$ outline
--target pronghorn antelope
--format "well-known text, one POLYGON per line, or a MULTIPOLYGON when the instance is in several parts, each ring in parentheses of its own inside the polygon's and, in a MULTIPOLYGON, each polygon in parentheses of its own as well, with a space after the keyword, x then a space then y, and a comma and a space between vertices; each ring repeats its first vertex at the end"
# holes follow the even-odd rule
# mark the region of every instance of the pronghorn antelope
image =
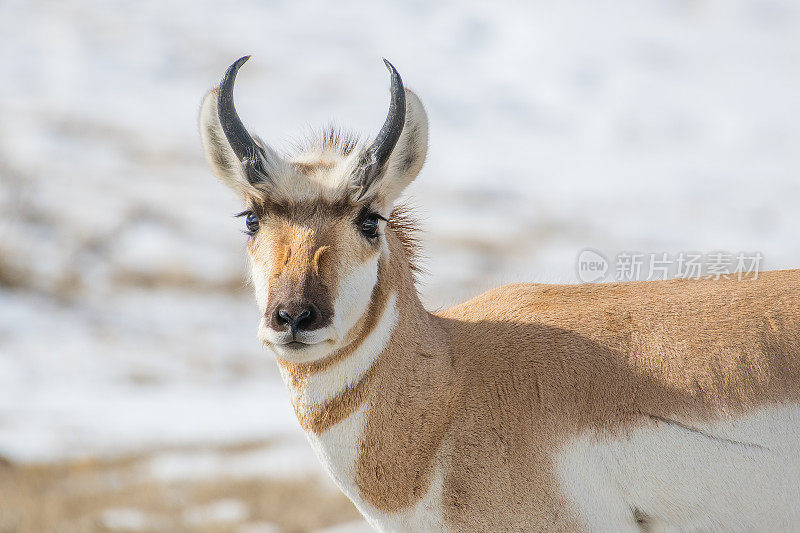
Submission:
POLYGON ((233 82, 246 57, 235 62, 203 101, 199 122, 206 155, 215 175, 242 198, 255 296, 260 311, 259 340, 274 351, 301 426, 329 474, 375 528, 387 531, 800 531, 800 271, 768 272, 742 280, 681 280, 585 285, 518 284, 495 289, 443 312, 429 313, 419 301, 414 282, 416 245, 407 213, 395 202, 421 169, 428 149, 427 118, 419 98, 405 87, 391 63, 391 104, 384 125, 372 143, 364 144, 331 129, 290 157, 281 155, 245 129, 233 105, 233 82))

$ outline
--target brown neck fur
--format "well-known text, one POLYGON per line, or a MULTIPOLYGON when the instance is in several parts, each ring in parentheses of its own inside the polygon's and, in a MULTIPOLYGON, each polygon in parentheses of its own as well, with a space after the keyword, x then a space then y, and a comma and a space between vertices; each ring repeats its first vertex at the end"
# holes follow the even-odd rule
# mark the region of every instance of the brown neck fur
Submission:
POLYGON ((319 362, 297 366, 281 361, 296 387, 307 377, 350 355, 372 331, 394 293, 399 318, 388 345, 361 379, 321 407, 297 412, 305 431, 320 435, 368 403, 354 472, 360 498, 385 513, 407 510, 426 496, 436 475, 441 475, 441 504, 446 519, 458 529, 493 530, 501 524, 524 529, 526 524, 543 524, 554 530, 569 530, 575 524, 566 513, 552 461, 555 453, 567 440, 589 429, 611 435, 649 424, 668 423, 688 426, 761 406, 800 398, 800 304, 796 297, 800 280, 798 271, 762 273, 756 281, 688 281, 570 286, 518 285, 499 288, 436 315, 426 312, 414 286, 409 235, 389 224, 386 235, 391 253, 379 266, 378 281, 369 307, 343 348, 319 362))
POLYGON ((295 363, 281 359, 277 361, 288 375, 291 387, 300 388, 311 374, 324 371, 334 364, 352 355, 371 333, 384 313, 390 296, 395 293, 398 321, 388 346, 364 376, 354 385, 343 390, 332 399, 318 408, 307 410, 295 405, 296 414, 305 430, 320 434, 350 415, 369 397, 373 408, 389 401, 405 408, 404 416, 411 417, 411 405, 404 405, 405 399, 414 397, 415 408, 435 400, 433 388, 427 395, 409 395, 409 389, 424 387, 425 377, 416 375, 419 369, 428 367, 428 382, 442 373, 442 361, 449 363, 444 335, 435 318, 425 310, 417 295, 414 279, 415 266, 413 254, 415 240, 412 235, 413 225, 402 214, 394 211, 386 235, 390 251, 388 261, 380 259, 378 281, 372 295, 370 306, 348 335, 343 346, 324 358, 310 363, 295 363), (395 376, 404 376, 401 381, 395 376))
POLYGON ((375 365, 376 382, 371 399, 371 408, 367 416, 356 476, 356 480, 363 498, 376 507, 388 511, 398 511, 418 501, 428 489, 433 465, 441 443, 449 428, 458 400, 458 371, 448 348, 447 333, 436 318, 425 310, 418 298, 408 261, 397 237, 388 235, 391 253, 389 278, 397 294, 399 319, 388 347, 375 365))

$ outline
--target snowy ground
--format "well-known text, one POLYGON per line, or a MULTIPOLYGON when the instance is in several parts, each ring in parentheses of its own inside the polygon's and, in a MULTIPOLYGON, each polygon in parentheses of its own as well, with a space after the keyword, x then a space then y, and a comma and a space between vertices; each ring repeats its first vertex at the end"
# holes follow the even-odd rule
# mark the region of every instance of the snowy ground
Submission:
POLYGON ((0 4, 0 66, 4 80, 0 93, 0 454, 19 462, 118 453, 176 444, 227 443, 280 436, 303 445, 271 358, 256 345, 256 313, 243 277, 244 254, 236 201, 205 168, 195 127, 199 100, 236 57, 253 54, 237 84, 238 109, 252 129, 279 147, 310 129, 332 121, 368 134, 377 130, 386 114, 388 78, 379 58, 390 58, 427 105, 432 127, 428 164, 408 194, 423 220, 427 272, 420 289, 430 307, 449 305, 496 284, 518 280, 575 281, 575 257, 587 246, 611 256, 622 250, 654 252, 759 250, 768 269, 800 265, 800 208, 800 6, 790 0, 684 0, 550 3, 528 2, 243 1, 239 2, 58 2, 8 0, 0 4))

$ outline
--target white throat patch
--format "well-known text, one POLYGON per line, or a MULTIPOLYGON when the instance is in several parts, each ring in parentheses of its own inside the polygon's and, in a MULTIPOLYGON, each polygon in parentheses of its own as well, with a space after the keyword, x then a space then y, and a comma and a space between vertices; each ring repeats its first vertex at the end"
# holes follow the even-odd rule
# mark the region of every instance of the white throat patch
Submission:
POLYGON ((293 404, 300 409, 308 409, 317 408, 333 398, 343 390, 356 384, 372 366, 387 346, 398 321, 397 298, 396 294, 391 294, 381 317, 374 330, 365 338, 361 344, 353 353, 322 371, 309 375, 298 388, 293 387, 291 378, 281 365, 281 372, 290 394, 293 404))

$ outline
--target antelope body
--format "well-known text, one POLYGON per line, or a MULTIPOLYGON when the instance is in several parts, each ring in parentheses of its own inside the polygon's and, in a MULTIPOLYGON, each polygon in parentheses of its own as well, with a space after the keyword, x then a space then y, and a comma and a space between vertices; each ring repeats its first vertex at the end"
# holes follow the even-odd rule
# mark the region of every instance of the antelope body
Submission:
POLYGON ((200 119, 202 140, 213 171, 245 201, 253 284, 260 313, 259 339, 274 352, 300 423, 329 474, 375 528, 386 531, 800 531, 800 270, 768 272, 739 281, 686 280, 590 285, 511 284, 434 315, 423 308, 415 290, 413 226, 395 200, 422 168, 427 149, 427 119, 422 105, 390 64, 393 96, 388 118, 374 142, 366 146, 331 130, 293 156, 282 156, 248 133, 233 107, 232 88, 243 58, 230 67, 220 85, 204 98, 200 119))

